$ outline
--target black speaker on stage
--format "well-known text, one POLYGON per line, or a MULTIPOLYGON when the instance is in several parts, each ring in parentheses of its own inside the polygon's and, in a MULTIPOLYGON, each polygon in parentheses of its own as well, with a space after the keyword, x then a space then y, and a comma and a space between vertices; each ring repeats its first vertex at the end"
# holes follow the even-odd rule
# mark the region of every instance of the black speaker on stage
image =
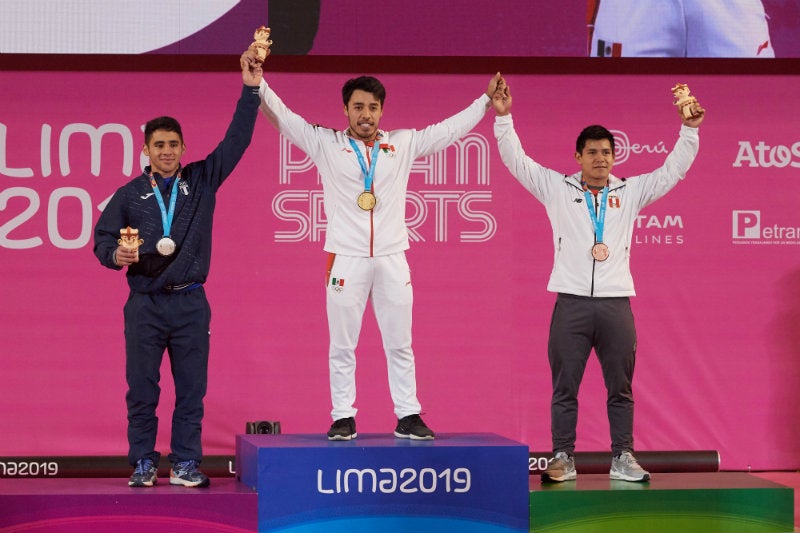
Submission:
POLYGON ((281 425, 279 421, 255 421, 246 423, 246 434, 281 434, 281 425))

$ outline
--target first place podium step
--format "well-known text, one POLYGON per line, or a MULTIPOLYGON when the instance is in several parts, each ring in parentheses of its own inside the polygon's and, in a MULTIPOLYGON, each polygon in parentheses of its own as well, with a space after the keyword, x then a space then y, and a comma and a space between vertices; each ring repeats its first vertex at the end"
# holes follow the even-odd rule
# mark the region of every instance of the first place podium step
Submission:
POLYGON ((528 532, 529 528, 528 497, 528 447, 524 444, 489 433, 439 434, 432 442, 400 439, 384 434, 361 434, 352 441, 329 441, 321 434, 236 435, 236 477, 258 492, 258 527, 261 532, 326 533, 341 528, 351 533, 435 532, 482 533, 528 532))

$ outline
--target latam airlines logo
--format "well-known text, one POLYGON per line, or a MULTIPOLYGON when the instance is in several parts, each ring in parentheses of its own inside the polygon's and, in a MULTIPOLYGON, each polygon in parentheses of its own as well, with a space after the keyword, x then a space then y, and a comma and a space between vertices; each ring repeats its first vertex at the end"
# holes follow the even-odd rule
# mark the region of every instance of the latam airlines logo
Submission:
POLYGON ((770 221, 762 222, 762 214, 760 210, 734 210, 732 221, 732 236, 734 244, 751 244, 764 245, 768 244, 787 245, 800 245, 800 227, 784 226, 770 221))
POLYGON ((681 215, 667 215, 663 216, 651 215, 637 215, 635 223, 635 232, 633 238, 633 243, 637 244, 660 245, 681 245, 685 243, 684 230, 684 223, 681 215))

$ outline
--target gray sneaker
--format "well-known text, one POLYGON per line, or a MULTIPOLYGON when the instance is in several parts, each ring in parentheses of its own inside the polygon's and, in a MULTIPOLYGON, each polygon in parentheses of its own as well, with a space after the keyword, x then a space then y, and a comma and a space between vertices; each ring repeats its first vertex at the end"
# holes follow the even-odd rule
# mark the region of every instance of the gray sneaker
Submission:
POLYGON ((575 480, 577 476, 575 466, 574 457, 564 452, 557 452, 555 456, 549 460, 547 469, 544 472, 541 477, 543 481, 563 482, 569 480, 575 480))
POLYGON ((636 459, 631 452, 626 451, 613 458, 610 471, 610 478, 614 480, 621 480, 635 482, 650 480, 650 474, 639 465, 636 459))

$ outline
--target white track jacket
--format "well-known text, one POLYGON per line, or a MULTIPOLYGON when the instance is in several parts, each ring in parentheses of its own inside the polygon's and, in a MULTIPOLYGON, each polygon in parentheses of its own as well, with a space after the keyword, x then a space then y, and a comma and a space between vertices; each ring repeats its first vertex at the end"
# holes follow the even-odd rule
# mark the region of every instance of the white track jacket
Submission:
MULTIPOLYGON (((405 223, 406 195, 410 171, 414 160, 442 150, 465 135, 478 124, 488 108, 489 98, 485 94, 475 100, 470 106, 453 116, 422 130, 404 129, 389 132, 380 130, 379 142, 381 146, 374 176, 373 190, 378 202, 372 211, 363 211, 356 203, 357 198, 364 190, 364 177, 356 155, 345 132, 313 125, 289 109, 263 79, 260 88, 261 110, 288 140, 306 153, 317 167, 323 183, 324 205, 327 221, 325 251, 349 256, 368 257, 387 255, 402 252, 410 247, 405 223)), ((362 141, 356 141, 368 166, 371 152, 362 141)))
POLYGON ((591 255, 591 249, 594 243, 594 227, 589 215, 579 173, 569 176, 543 167, 525 154, 513 126, 513 121, 510 115, 496 117, 494 130, 502 160, 514 177, 545 206, 553 230, 554 263, 547 289, 552 292, 599 297, 623 297, 636 295, 630 268, 630 250, 636 217, 643 208, 668 192, 685 176, 696 156, 699 145, 698 129, 682 125, 677 142, 661 167, 650 173, 624 179, 610 175, 603 242, 610 248, 610 257, 604 261, 595 261, 591 255))

